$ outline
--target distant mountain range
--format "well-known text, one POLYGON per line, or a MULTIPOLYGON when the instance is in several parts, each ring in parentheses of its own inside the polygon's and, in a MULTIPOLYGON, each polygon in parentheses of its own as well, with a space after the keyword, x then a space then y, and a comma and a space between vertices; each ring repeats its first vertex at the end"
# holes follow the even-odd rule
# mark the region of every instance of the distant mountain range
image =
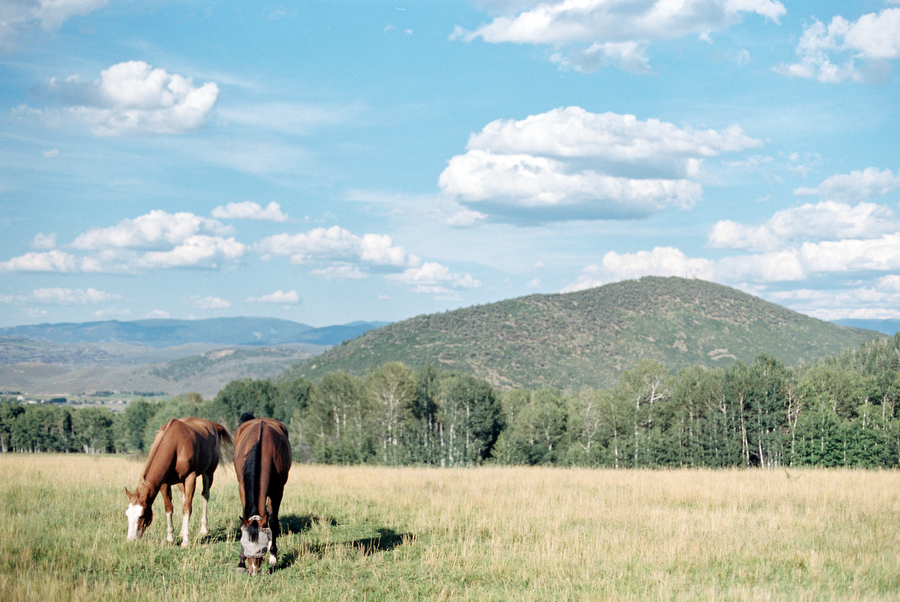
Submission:
POLYGON ((675 370, 695 365, 711 367, 726 366, 738 360, 749 364, 758 352, 770 353, 791 365, 858 346, 864 341, 898 332, 900 321, 841 320, 839 325, 818 320, 722 285, 692 279, 648 277, 573 293, 529 296, 436 314, 424 315, 395 323, 361 322, 318 328, 286 320, 259 318, 226 318, 202 320, 153 320, 52 324, 0 328, 0 391, 79 396, 100 390, 120 394, 147 392, 174 395, 195 391, 211 398, 231 380, 247 378, 318 378, 332 369, 362 375, 370 368, 395 359, 415 368, 429 362, 437 367, 463 371, 486 379, 496 386, 569 389, 613 386, 620 373, 647 357, 675 370))
POLYGON ((278 346, 301 343, 324 346, 335 345, 387 324, 386 322, 359 322, 318 328, 295 322, 269 318, 234 317, 196 320, 153 319, 133 321, 107 321, 80 323, 43 324, 0 328, 0 337, 10 337, 64 344, 95 343, 123 343, 153 347, 161 349, 196 343, 212 345, 241 346, 278 346))
POLYGON ((858 346, 864 342, 884 335, 872 330, 846 327, 815 319, 728 287, 695 279, 647 277, 572 293, 529 296, 437 314, 419 316, 380 328, 312 357, 284 374, 282 378, 304 377, 314 380, 335 369, 362 376, 371 367, 393 360, 401 361, 414 368, 429 362, 438 367, 471 373, 501 387, 551 388, 577 390, 586 386, 604 388, 613 387, 620 373, 635 366, 643 358, 658 361, 673 370, 699 365, 712 368, 740 361, 750 363, 758 353, 768 353, 792 365, 858 346))
POLYGON ((361 322, 318 328, 284 320, 257 318, 224 318, 205 320, 145 320, 130 322, 109 321, 88 323, 44 324, 0 329, 0 394, 22 393, 31 396, 93 397, 99 393, 127 398, 149 394, 174 395, 197 392, 211 398, 231 380, 248 378, 259 379, 276 377, 292 366, 328 348, 385 324, 380 322, 361 322))
POLYGON ((892 336, 900 332, 900 320, 880 319, 840 319, 833 322, 839 325, 857 328, 871 330, 892 336))

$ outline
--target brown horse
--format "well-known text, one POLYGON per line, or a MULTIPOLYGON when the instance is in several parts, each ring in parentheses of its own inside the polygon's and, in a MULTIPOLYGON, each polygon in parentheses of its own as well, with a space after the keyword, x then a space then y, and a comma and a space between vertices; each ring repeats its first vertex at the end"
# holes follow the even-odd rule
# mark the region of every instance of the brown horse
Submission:
POLYGON ((292 461, 292 455, 286 427, 279 421, 268 418, 255 419, 252 414, 245 413, 235 434, 235 448, 234 463, 243 510, 241 521, 241 548, 238 572, 246 571, 245 561, 249 563, 249 571, 252 576, 259 573, 262 558, 268 553, 268 561, 273 567, 276 563, 277 547, 276 540, 280 532, 278 513, 292 461))
POLYGON ((207 506, 214 473, 220 460, 222 441, 232 445, 231 436, 222 425, 195 417, 171 420, 158 431, 151 446, 146 465, 134 493, 124 488, 130 502, 125 514, 128 520, 128 540, 139 539, 153 520, 152 505, 158 493, 162 492, 167 520, 167 541, 174 542, 173 509, 171 486, 177 484, 182 493, 183 501, 182 529, 180 535, 183 548, 189 545, 189 523, 197 477, 202 475, 203 481, 202 498, 201 535, 208 535, 207 506))

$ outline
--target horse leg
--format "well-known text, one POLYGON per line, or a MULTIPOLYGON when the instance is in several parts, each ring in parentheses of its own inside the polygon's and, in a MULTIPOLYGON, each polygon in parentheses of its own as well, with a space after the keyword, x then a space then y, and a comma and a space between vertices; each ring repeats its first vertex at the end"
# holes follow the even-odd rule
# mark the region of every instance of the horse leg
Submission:
POLYGON ((167 524, 167 531, 166 542, 174 542, 173 510, 174 508, 172 498, 171 489, 169 485, 163 482, 160 487, 160 492, 163 498, 167 524))
POLYGON ((203 486, 201 494, 202 498, 202 508, 200 532, 199 532, 201 536, 207 536, 209 533, 208 529, 207 508, 210 496, 210 491, 213 479, 213 472, 203 473, 203 486))
POLYGON ((182 527, 181 533, 182 541, 181 546, 186 547, 190 545, 189 536, 189 523, 192 511, 192 501, 194 493, 196 480, 196 473, 190 473, 185 479, 184 484, 178 484, 183 494, 183 504, 182 527))
POLYGON ((246 571, 246 557, 244 554, 243 547, 241 546, 239 557, 239 563, 236 568, 236 572, 241 573, 246 571))
POLYGON ((277 538, 281 533, 280 524, 278 514, 283 495, 283 486, 274 491, 270 490, 270 494, 269 501, 267 505, 268 524, 272 534, 269 559, 267 560, 271 566, 277 565, 277 538))

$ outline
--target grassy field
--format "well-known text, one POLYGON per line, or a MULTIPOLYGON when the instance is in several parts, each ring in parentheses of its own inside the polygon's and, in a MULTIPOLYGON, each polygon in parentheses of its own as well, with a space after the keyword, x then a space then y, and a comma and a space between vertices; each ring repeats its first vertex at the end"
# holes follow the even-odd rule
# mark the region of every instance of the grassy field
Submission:
POLYGON ((165 545, 165 523, 161 500, 156 501, 154 522, 141 542, 125 542, 125 487, 134 488, 142 463, 121 457, 0 454, 0 601, 200 601, 229 602, 294 600, 654 600, 900 600, 900 472, 800 470, 756 471, 624 471, 523 468, 440 469, 294 466, 283 505, 280 565, 256 578, 234 573, 239 545, 235 539, 240 507, 233 470, 218 470, 210 504, 210 537, 196 538, 199 516, 192 521, 192 547, 165 545))

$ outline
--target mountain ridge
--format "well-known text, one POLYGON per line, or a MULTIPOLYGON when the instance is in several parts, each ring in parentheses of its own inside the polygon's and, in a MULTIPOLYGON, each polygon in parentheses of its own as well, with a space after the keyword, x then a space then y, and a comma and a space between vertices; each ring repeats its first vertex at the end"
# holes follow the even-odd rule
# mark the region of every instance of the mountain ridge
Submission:
POLYGON ((571 293, 528 296, 436 314, 422 315, 375 329, 313 357, 286 372, 281 378, 318 378, 332 369, 358 374, 387 361, 401 361, 413 367, 429 363, 436 366, 471 373, 499 387, 551 388, 569 390, 586 386, 604 388, 614 385, 618 375, 644 359, 656 360, 673 370, 699 365, 712 368, 742 361, 749 364, 760 351, 776 356, 790 365, 846 349, 884 335, 873 331, 844 327, 812 318, 732 288, 700 280, 679 278, 644 277, 571 293))
POLYGON ((99 343, 124 343, 159 348, 165 348, 200 343, 210 345, 248 346, 268 347, 303 343, 326 346, 336 344, 359 335, 368 330, 386 325, 386 322, 369 322, 357 321, 346 324, 321 327, 315 327, 296 322, 273 318, 231 317, 195 320, 151 319, 128 321, 113 320, 78 323, 48 323, 0 328, 0 337, 7 337, 45 341, 64 344, 99 343))

